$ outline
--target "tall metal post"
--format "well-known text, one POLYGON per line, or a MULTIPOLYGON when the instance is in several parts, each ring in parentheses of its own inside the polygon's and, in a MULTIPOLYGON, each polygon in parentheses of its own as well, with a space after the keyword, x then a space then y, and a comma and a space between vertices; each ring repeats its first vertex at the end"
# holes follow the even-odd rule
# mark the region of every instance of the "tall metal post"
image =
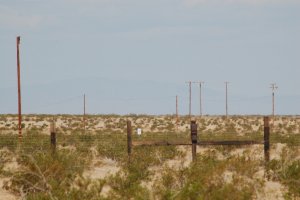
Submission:
POLYGON ((191 101, 192 97, 192 91, 191 87, 192 83, 191 81, 187 82, 189 83, 189 118, 191 118, 191 109, 192 99, 191 101))
POLYGON ((176 130, 178 131, 179 115, 178 112, 178 97, 176 94, 176 130))
POLYGON ((84 107, 83 120, 84 130, 84 134, 86 131, 86 97, 84 93, 84 107))
POLYGON ((21 140, 22 136, 22 117, 21 100, 21 86, 20 63, 20 54, 19 49, 20 41, 20 37, 19 35, 16 39, 17 47, 17 71, 18 87, 18 126, 19 136, 19 140, 21 140))

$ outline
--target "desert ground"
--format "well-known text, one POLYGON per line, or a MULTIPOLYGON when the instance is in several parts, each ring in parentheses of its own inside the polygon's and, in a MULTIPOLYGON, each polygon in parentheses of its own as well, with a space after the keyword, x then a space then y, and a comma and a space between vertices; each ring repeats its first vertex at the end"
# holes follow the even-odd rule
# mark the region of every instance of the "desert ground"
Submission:
MULTIPOLYGON (((126 124, 128 120, 132 122, 134 141, 146 141, 150 140, 163 141, 190 141, 190 118, 186 116, 180 116, 178 120, 173 115, 163 116, 131 115, 122 116, 116 115, 87 115, 84 121, 81 115, 25 115, 22 119, 22 138, 18 139, 18 119, 16 115, 0 115, 0 199, 16 200, 23 199, 37 200, 42 199, 300 199, 300 116, 281 116, 271 117, 270 125, 271 129, 270 141, 271 145, 269 162, 264 161, 264 146, 259 144, 240 146, 197 146, 197 160, 192 162, 191 146, 184 146, 134 147, 129 160, 127 152, 127 145, 126 124), (55 122, 57 141, 55 150, 50 144, 50 126, 51 122, 55 122), (137 129, 143 130, 141 135, 136 134, 137 129)), ((263 116, 205 116, 199 117, 193 116, 198 125, 198 140, 263 140, 263 116)))

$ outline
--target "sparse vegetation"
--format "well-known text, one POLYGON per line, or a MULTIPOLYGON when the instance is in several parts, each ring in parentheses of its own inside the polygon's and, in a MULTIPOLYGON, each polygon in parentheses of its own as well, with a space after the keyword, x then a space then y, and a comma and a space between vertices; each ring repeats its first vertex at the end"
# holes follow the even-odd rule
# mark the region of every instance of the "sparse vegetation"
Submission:
MULTIPOLYGON (((58 121, 57 148, 55 153, 51 151, 49 133, 49 122, 54 116, 44 116, 27 116, 25 129, 21 143, 18 142, 18 136, 13 129, 11 120, 6 120, 6 116, 0 116, 2 122, 1 126, 10 132, 0 133, 0 179, 5 179, 4 189, 15 195, 29 200, 62 199, 185 199, 247 199, 264 198, 266 183, 272 181, 282 185, 286 189, 281 191, 283 197, 287 199, 295 199, 300 198, 299 184, 300 174, 299 146, 300 136, 295 118, 292 125, 286 125, 288 118, 284 119, 273 129, 277 131, 271 134, 271 160, 267 166, 270 180, 266 178, 264 170, 265 165, 262 153, 262 146, 257 150, 244 147, 240 150, 235 147, 207 147, 203 149, 199 148, 196 162, 191 164, 189 148, 181 148, 173 146, 159 147, 134 147, 129 163, 127 154, 126 127, 126 121, 129 117, 133 122, 134 126, 140 126, 143 130, 141 137, 133 133, 133 141, 149 140, 154 141, 190 141, 188 118, 181 121, 178 132, 175 131, 175 121, 171 116, 157 119, 152 116, 143 116, 131 115, 124 118, 117 116, 89 116, 88 124, 89 129, 84 133, 81 127, 82 118, 78 116, 56 116, 58 121), (98 159, 107 159, 119 166, 118 171, 103 178, 95 179, 85 176, 85 171, 94 169, 92 163, 98 159), (277 152, 275 143, 285 143, 283 150, 279 152, 277 157, 272 156, 277 152), (94 129, 100 122, 105 124, 105 128, 94 129), (288 133, 283 133, 279 130, 288 130, 288 133), (114 117, 120 118, 116 124, 114 117), (33 126, 28 126, 29 122, 33 126)), ((251 125, 261 126, 263 122, 258 118, 235 118, 226 122, 216 117, 199 118, 198 123, 204 124, 200 129, 198 136, 200 141, 211 140, 262 140, 262 129, 254 131, 251 125), (206 129, 209 125, 213 129, 206 129)), ((105 164, 99 161, 97 166, 100 170, 105 164)))

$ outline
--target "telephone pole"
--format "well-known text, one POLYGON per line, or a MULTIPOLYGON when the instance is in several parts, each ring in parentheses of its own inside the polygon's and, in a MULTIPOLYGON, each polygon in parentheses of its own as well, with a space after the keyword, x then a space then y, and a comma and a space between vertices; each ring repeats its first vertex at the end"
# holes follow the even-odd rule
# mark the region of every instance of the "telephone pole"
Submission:
POLYGON ((189 85, 189 118, 191 118, 191 105, 192 91, 191 87, 192 83, 192 81, 187 81, 186 83, 190 84, 189 85))
POLYGON ((227 81, 225 82, 226 96, 226 119, 228 116, 228 86, 229 82, 227 81))
POLYGON ((275 115, 275 90, 279 89, 278 88, 276 84, 277 83, 271 83, 271 87, 270 87, 272 90, 272 112, 273 118, 275 115))
POLYGON ((83 118, 84 132, 85 134, 86 126, 86 97, 84 93, 84 103, 83 101, 84 105, 84 109, 83 118))
POLYGON ((179 120, 178 119, 178 96, 176 94, 176 122, 177 124, 179 120))
POLYGON ((17 48, 17 71, 18 87, 18 126, 19 136, 19 140, 21 140, 22 136, 22 115, 21 110, 22 112, 21 105, 21 87, 20 66, 20 54, 19 50, 20 40, 20 36, 17 36, 16 40, 17 48))
POLYGON ((176 94, 176 129, 178 130, 179 117, 178 110, 178 97, 176 94))
POLYGON ((198 83, 199 85, 199 100, 200 112, 200 116, 204 115, 203 114, 202 103, 202 84, 204 84, 204 82, 202 81, 196 81, 192 83, 198 83))

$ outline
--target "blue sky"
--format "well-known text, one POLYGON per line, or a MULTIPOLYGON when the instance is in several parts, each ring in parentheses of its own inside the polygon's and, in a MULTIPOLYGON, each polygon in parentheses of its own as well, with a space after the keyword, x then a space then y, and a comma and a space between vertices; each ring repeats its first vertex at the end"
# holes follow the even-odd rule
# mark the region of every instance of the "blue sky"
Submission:
MULTIPOLYGON (((87 95, 87 109, 89 113, 111 113, 124 114, 128 113, 171 114, 175 113, 175 96, 179 95, 179 110, 181 114, 188 114, 188 86, 184 81, 191 80, 205 80, 203 91, 203 108, 205 114, 225 114, 225 88, 224 81, 229 81, 229 114, 271 114, 271 94, 270 83, 276 82, 279 88, 276 92, 276 114, 300 114, 300 78, 300 1, 292 0, 156 0, 149 1, 134 0, 0 0, 0 94, 0 113, 17 113, 16 50, 15 42, 17 34, 21 36, 21 57, 23 113, 82 113, 82 93, 87 95)), ((194 84, 192 109, 194 115, 199 113, 199 100, 198 87, 194 84)))

